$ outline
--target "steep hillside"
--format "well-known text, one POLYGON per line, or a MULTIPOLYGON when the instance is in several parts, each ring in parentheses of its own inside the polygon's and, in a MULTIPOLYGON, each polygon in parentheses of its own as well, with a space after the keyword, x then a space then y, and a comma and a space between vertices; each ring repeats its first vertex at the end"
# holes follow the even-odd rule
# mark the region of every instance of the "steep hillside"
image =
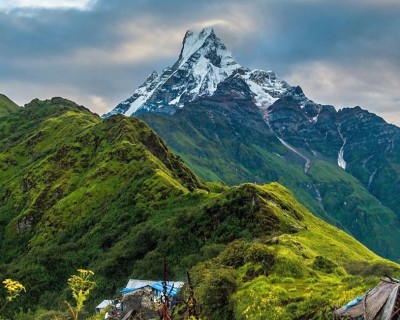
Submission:
POLYGON ((377 256, 349 236, 312 215, 294 199, 287 189, 276 183, 262 186, 247 184, 231 188, 219 184, 203 183, 185 166, 180 158, 171 153, 163 141, 138 119, 116 116, 104 120, 68 100, 56 98, 45 101, 35 100, 16 112, 0 120, 1 152, 0 187, 0 279, 10 277, 21 281, 28 289, 8 311, 11 317, 18 308, 35 310, 39 308, 64 309, 66 279, 78 268, 94 269, 97 285, 88 304, 88 311, 100 300, 111 297, 125 284, 128 278, 160 278, 163 273, 162 258, 167 257, 169 278, 184 280, 186 271, 192 270, 196 292, 204 319, 259 319, 259 312, 253 306, 266 302, 273 307, 260 311, 262 316, 279 309, 279 319, 287 319, 289 314, 297 314, 299 319, 306 317, 321 318, 331 307, 359 294, 375 280, 365 277, 381 275, 385 270, 397 275, 398 266, 377 256), (279 292, 279 297, 271 296, 269 292, 279 292))
POLYGON ((6 96, 2 94, 0 94, 0 117, 3 116, 7 115, 18 110, 19 107, 11 100, 6 96))
MULTIPOLYGON (((260 219, 276 226, 272 230, 264 229, 261 233, 253 232, 254 238, 237 240, 229 244, 214 258, 198 265, 193 270, 194 280, 203 318, 211 319, 330 319, 332 309, 362 295, 379 281, 379 276, 386 272, 395 274, 399 272, 398 265, 383 261, 342 231, 329 225, 312 215, 294 199, 287 190, 275 182, 264 186, 243 185, 230 191, 246 201, 251 207, 247 212, 247 219, 260 219)), ((217 207, 221 213, 233 207, 238 202, 228 201, 217 207)))
MULTIPOLYGON (((399 190, 400 174, 399 168, 400 158, 400 128, 385 122, 382 118, 359 107, 347 108, 337 111, 331 106, 324 106, 309 102, 305 104, 299 99, 288 96, 275 102, 264 114, 267 123, 279 138, 302 152, 312 154, 320 160, 327 160, 334 163, 359 180, 367 190, 383 204, 393 210, 399 218, 400 199, 396 196, 399 190)), ((297 95, 305 97, 300 88, 297 95)))
POLYGON ((376 199, 361 182, 336 165, 335 161, 306 149, 299 148, 295 141, 289 140, 296 148, 281 140, 270 128, 255 104, 246 84, 238 77, 231 77, 220 84, 212 97, 204 97, 186 105, 172 116, 149 113, 138 116, 152 127, 191 168, 204 180, 221 181, 233 185, 248 182, 262 183, 277 181, 289 188, 306 207, 326 220, 344 229, 377 253, 397 261, 400 257, 400 251, 396 243, 400 240, 400 230, 396 213, 376 199))
MULTIPOLYGON (((58 295, 65 282, 66 276, 79 266, 90 265, 131 231, 139 221, 146 220, 150 212, 149 203, 156 206, 158 201, 199 189, 207 189, 183 164, 181 160, 169 152, 165 144, 140 120, 117 116, 104 121, 83 108, 59 97, 48 101, 34 101, 1 122, 0 201, 0 273, 19 278, 29 286, 25 303, 32 305, 45 301, 52 293, 58 295), (11 130, 17 127, 21 130, 11 130)), ((118 262, 113 260, 111 268, 118 269, 118 262)), ((123 280, 128 272, 123 272, 123 280)))

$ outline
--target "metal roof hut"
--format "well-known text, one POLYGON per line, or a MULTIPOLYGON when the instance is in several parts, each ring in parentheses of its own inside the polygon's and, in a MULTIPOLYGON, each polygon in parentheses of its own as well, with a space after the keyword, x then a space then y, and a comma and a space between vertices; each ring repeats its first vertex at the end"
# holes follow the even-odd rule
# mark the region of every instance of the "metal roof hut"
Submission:
POLYGON ((151 287, 149 286, 157 281, 151 280, 144 280, 130 279, 128 282, 128 283, 125 288, 120 291, 120 293, 125 294, 141 289, 147 287, 151 287))
MULTIPOLYGON (((136 319, 135 317, 140 315, 141 318, 146 319, 153 319, 157 318, 158 303, 162 301, 164 287, 162 281, 130 279, 125 288, 120 291, 123 296, 123 309, 121 316, 125 319, 136 319)), ((184 282, 176 281, 166 281, 166 293, 171 304, 171 308, 175 302, 176 304, 176 298, 177 294, 184 284, 184 282)))
POLYGON ((367 292, 364 296, 356 298, 345 306, 339 309, 334 311, 334 319, 365 320, 387 320, 391 319, 396 320, 400 320, 400 293, 399 291, 400 281, 392 278, 386 278, 379 283, 376 287, 367 292))
POLYGON ((100 312, 103 309, 110 305, 112 305, 113 301, 111 300, 103 300, 100 304, 96 306, 96 309, 95 307, 96 312, 100 312))

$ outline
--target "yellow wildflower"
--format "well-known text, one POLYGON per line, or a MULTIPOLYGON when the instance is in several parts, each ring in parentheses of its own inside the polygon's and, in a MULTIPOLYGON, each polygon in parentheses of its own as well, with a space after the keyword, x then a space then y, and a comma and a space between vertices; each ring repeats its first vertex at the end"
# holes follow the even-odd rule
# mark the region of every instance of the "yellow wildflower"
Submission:
POLYGON ((18 297, 21 292, 24 291, 26 292, 26 290, 24 286, 18 281, 10 279, 5 279, 3 282, 5 288, 7 292, 7 295, 6 300, 9 302, 13 300, 17 297, 18 297))

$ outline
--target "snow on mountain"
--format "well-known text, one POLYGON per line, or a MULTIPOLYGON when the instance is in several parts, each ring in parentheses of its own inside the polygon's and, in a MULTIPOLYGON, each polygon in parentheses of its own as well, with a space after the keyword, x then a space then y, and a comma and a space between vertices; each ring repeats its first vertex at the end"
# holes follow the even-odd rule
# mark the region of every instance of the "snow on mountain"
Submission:
POLYGON ((256 105, 261 108, 265 110, 277 100, 285 94, 290 87, 286 82, 278 78, 274 72, 270 71, 266 71, 255 69, 245 73, 241 76, 244 78, 250 89, 255 95, 256 105))
POLYGON ((231 53, 227 50, 225 46, 215 34, 212 28, 205 28, 199 33, 195 33, 191 31, 186 32, 179 58, 171 68, 165 68, 159 77, 154 71, 149 77, 134 93, 131 97, 121 103, 104 117, 120 113, 130 116, 135 112, 142 113, 147 111, 173 113, 187 102, 191 101, 202 95, 212 95, 219 83, 229 77, 233 72, 241 67, 232 57, 231 53))
MULTIPOLYGON (((284 146, 305 160, 304 170, 306 174, 312 163, 303 149, 315 155, 315 150, 319 151, 320 145, 310 146, 321 137, 324 141, 329 139, 336 149, 337 164, 345 170, 349 164, 345 161, 349 156, 351 141, 347 138, 350 134, 337 125, 335 118, 336 111, 333 106, 321 105, 307 98, 299 86, 292 86, 278 77, 273 71, 253 70, 243 67, 236 62, 230 52, 215 34, 213 28, 206 28, 197 34, 190 30, 186 32, 178 59, 172 67, 167 67, 159 74, 153 72, 131 97, 124 101, 103 117, 119 114, 130 116, 148 112, 174 114, 179 108, 200 97, 218 95, 231 94, 239 99, 244 97, 248 100, 253 99, 268 126, 284 146), (224 92, 227 88, 231 91, 224 92)), ((370 181, 375 177, 372 173, 370 181)))
POLYGON ((160 112, 172 114, 186 103, 204 95, 212 95, 219 84, 233 74, 238 73, 245 81, 254 94, 256 104, 264 111, 274 102, 285 94, 291 87, 284 81, 278 78, 273 71, 252 70, 244 68, 235 61, 230 52, 215 34, 213 28, 205 28, 199 33, 187 31, 183 40, 183 45, 178 59, 172 67, 164 69, 160 76, 154 71, 147 79, 134 93, 131 97, 121 103, 104 117, 110 116, 114 114, 124 114, 128 116, 146 112, 160 112))

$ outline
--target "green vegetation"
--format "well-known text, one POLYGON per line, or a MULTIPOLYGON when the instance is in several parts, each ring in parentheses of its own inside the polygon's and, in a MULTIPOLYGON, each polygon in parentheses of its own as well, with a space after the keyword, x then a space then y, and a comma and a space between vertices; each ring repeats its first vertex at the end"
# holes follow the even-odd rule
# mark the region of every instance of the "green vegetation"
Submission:
MULTIPOLYGON (((52 320, 56 319, 71 320, 85 319, 90 320, 101 320, 105 316, 103 311, 93 316, 88 316, 88 312, 83 312, 84 308, 84 303, 87 299, 90 293, 90 290, 97 284, 89 279, 95 274, 90 270, 78 269, 79 275, 72 275, 68 280, 68 284, 69 288, 72 292, 72 296, 76 303, 75 307, 66 301, 68 308, 66 311, 52 310, 42 310, 40 309, 35 312, 30 311, 24 312, 21 308, 19 313, 15 315, 14 319, 27 320, 52 320)), ((3 283, 7 292, 6 303, 0 310, 0 319, 2 319, 1 313, 7 303, 15 299, 22 291, 26 291, 25 287, 17 281, 6 279, 3 283)))
POLYGON ((20 108, 15 103, 6 96, 2 94, 0 94, 0 117, 8 115, 11 113, 15 112, 20 108))
MULTIPOLYGON (((139 115, 146 123, 154 129, 200 178, 209 181, 220 181, 232 186, 248 182, 260 184, 277 181, 291 190, 298 200, 312 212, 326 221, 339 227, 352 235, 375 252, 394 261, 400 261, 400 228, 398 224, 398 197, 393 196, 398 191, 399 185, 394 164, 389 163, 375 181, 370 190, 367 188, 369 175, 363 180, 351 175, 353 168, 348 173, 337 166, 337 158, 329 159, 298 148, 311 162, 311 168, 304 173, 304 159, 289 151, 270 130, 261 115, 252 109, 252 105, 225 95, 223 101, 211 98, 203 99, 188 105, 172 116, 148 113, 139 115)), ((362 159, 357 158, 353 167, 361 167, 362 159)), ((321 142, 321 149, 325 145, 321 142)))
MULTIPOLYGON (((378 257, 345 233, 315 217, 294 199, 289 191, 278 183, 262 185, 246 184, 231 188, 219 183, 204 183, 193 174, 178 156, 173 155, 163 141, 139 119, 117 116, 104 120, 68 100, 56 98, 45 101, 35 100, 0 121, 0 279, 15 278, 25 284, 26 292, 13 302, 13 308, 6 308, 6 317, 17 319, 52 319, 69 313, 65 302, 74 298, 67 286, 69 275, 82 268, 95 271, 91 281, 96 282, 84 307, 89 313, 99 301, 115 296, 129 278, 158 279, 163 275, 163 257, 167 259, 169 279, 184 280, 187 270, 191 272, 202 319, 262 319, 273 313, 279 319, 298 318, 320 319, 334 306, 351 299, 376 282, 383 271, 398 274, 398 265, 378 257)), ((6 293, 0 292, 0 300, 6 293)))
POLYGON ((398 265, 382 260, 342 231, 330 226, 313 216, 293 199, 287 190, 277 184, 271 184, 256 188, 258 193, 262 195, 276 217, 290 226, 282 229, 293 230, 286 233, 257 237, 251 241, 239 240, 230 243, 218 256, 195 267, 193 275, 198 296, 200 297, 202 314, 205 319, 323 319, 331 317, 332 308, 340 306, 360 295, 378 283, 380 278, 385 271, 393 274, 400 271, 398 265), (359 273, 355 271, 362 266, 367 267, 368 271, 359 273), (213 292, 213 298, 207 297, 206 292, 213 292), (212 317, 216 313, 219 317, 212 317))

